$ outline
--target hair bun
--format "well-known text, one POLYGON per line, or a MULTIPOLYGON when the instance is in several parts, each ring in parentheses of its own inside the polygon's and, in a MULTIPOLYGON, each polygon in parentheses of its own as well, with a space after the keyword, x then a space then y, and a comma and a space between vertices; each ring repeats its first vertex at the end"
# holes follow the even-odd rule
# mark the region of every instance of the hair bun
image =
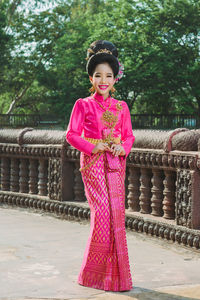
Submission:
POLYGON ((87 51, 87 59, 86 70, 90 76, 93 76, 93 73, 97 65, 105 62, 109 63, 109 64, 113 71, 114 76, 116 77, 119 71, 118 53, 117 49, 114 44, 108 41, 104 40, 98 40, 93 42, 90 46, 87 51))
POLYGON ((116 57, 118 57, 118 53, 117 49, 114 44, 106 40, 96 40, 98 41, 94 41, 90 46, 87 51, 87 59, 88 59, 95 54, 101 53, 105 53, 113 55, 116 57))

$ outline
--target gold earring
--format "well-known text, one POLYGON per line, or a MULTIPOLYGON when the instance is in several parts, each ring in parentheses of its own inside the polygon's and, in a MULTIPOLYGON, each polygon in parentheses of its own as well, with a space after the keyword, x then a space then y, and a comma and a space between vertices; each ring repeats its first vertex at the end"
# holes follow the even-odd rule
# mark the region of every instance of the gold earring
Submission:
POLYGON ((93 85, 89 90, 91 94, 92 95, 95 91, 95 89, 93 85))
POLYGON ((115 94, 116 90, 113 86, 111 89, 111 94, 112 92, 111 96, 114 97, 114 92, 115 94))

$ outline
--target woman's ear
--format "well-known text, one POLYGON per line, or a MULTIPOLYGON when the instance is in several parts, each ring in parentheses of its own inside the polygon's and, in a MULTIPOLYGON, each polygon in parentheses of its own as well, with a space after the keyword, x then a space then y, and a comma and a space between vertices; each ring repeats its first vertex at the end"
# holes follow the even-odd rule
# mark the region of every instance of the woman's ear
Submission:
POLYGON ((91 76, 89 76, 89 79, 92 84, 93 84, 93 77, 91 76))

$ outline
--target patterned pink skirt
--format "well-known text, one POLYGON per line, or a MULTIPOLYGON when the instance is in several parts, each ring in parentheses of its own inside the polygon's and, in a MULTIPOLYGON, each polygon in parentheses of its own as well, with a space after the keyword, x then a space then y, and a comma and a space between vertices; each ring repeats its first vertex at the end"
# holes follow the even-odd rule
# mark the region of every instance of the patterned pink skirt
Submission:
MULTIPOLYGON (((132 289, 132 281, 129 262, 125 226, 125 187, 124 185, 126 161, 124 157, 119 157, 117 162, 121 165, 117 170, 111 169, 110 170, 106 154, 102 152, 102 155, 88 168, 82 171, 82 177, 84 184, 85 192, 90 208, 91 213, 90 226, 90 235, 87 243, 81 268, 78 278, 78 283, 85 286, 110 291, 123 291, 132 289)), ((93 160, 96 154, 91 156, 81 153, 80 164, 82 168, 90 163, 91 159, 93 160)))

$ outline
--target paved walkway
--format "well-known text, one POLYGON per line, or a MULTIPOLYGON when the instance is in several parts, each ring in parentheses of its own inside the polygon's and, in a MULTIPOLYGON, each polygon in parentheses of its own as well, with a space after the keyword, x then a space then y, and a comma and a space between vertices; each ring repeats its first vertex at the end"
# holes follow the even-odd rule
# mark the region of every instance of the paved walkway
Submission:
POLYGON ((168 242, 168 244, 161 240, 156 239, 137 233, 131 232, 127 232, 128 247, 132 273, 134 284, 134 290, 127 292, 115 293, 83 287, 76 283, 77 276, 80 268, 86 243, 89 233, 89 223, 80 223, 72 221, 62 220, 46 214, 41 214, 32 212, 18 208, 1 207, 0 208, 0 299, 69 299, 123 300, 134 299, 150 300, 163 299, 168 300, 177 299, 181 300, 188 299, 200 299, 200 252, 190 250, 168 242))

